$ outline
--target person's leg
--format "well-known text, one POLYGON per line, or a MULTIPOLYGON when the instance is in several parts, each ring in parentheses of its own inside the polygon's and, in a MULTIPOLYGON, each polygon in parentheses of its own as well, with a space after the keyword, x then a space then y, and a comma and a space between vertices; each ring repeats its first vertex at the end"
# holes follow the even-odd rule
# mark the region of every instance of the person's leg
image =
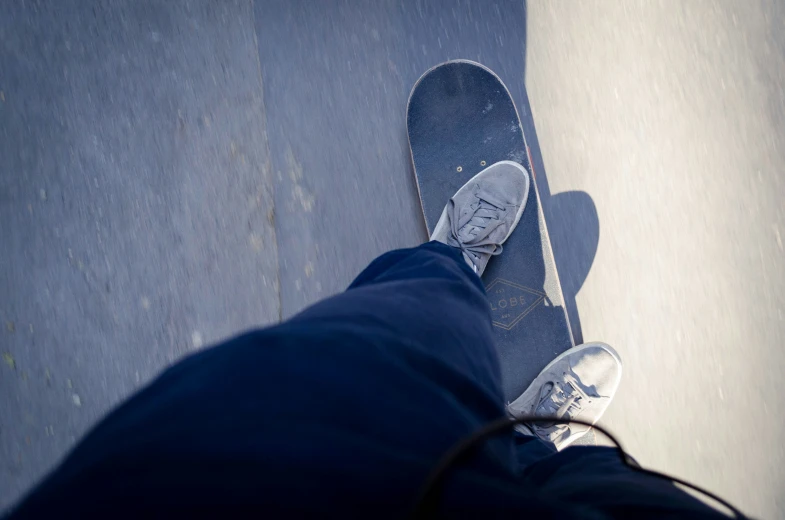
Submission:
MULTIPOLYGON (((452 201, 441 227, 462 233, 457 248, 436 242, 383 255, 362 272, 347 291, 315 305, 277 326, 249 333, 181 361, 109 415, 75 449, 66 460, 18 509, 19 516, 86 516, 120 509, 123 515, 209 510, 229 514, 261 507, 266 513, 328 510, 338 514, 374 504, 377 517, 399 516, 409 510, 430 468, 457 440, 505 414, 487 300, 478 274, 509 233, 520 215, 525 193, 474 178, 469 196, 452 201), (483 196, 501 205, 497 212, 483 196)), ((514 485, 517 468, 510 434, 489 442, 459 473, 446 496, 457 509, 507 507, 511 500, 523 500, 525 494, 514 485), (506 482, 509 486, 500 488, 489 480, 506 482)), ((517 176, 514 184, 529 186, 522 167, 488 168, 489 173, 517 176)), ((538 509, 537 499, 525 499, 530 508, 538 509)))
POLYGON ((545 457, 525 468, 522 476, 521 485, 548 495, 556 501, 583 506, 590 510, 601 512, 613 518, 725 518, 720 513, 678 488, 669 480, 637 471, 623 462, 616 448, 601 446, 572 446, 550 456, 545 457))
POLYGON ((431 359, 435 367, 445 365, 484 390, 496 416, 503 412, 499 365, 494 346, 489 306, 481 280, 462 259, 460 250, 438 242, 429 242, 415 248, 392 251, 374 260, 357 278, 344 293, 318 303, 291 319, 292 324, 320 322, 349 333, 356 331, 362 333, 372 328, 375 335, 382 334, 391 348, 416 351, 417 355, 431 359))
MULTIPOLYGON (((399 517, 409 512, 430 470, 457 441, 504 414, 498 363, 492 340, 492 326, 482 284, 477 276, 513 229, 521 209, 504 197, 521 197, 520 192, 475 178, 451 200, 433 237, 446 244, 433 243, 385 255, 370 265, 346 292, 317 304, 280 325, 246 334, 181 361, 104 419, 16 510, 16 516, 140 517, 197 514, 289 516, 373 514, 374 518, 399 517)), ((596 473, 614 469, 588 456, 564 459, 582 447, 547 456, 519 471, 511 433, 492 439, 451 471, 441 497, 442 510, 461 516, 574 517, 580 512, 593 516, 615 510, 586 496, 595 481, 611 487, 615 482, 596 473)), ((656 485, 634 479, 624 498, 631 507, 645 508, 656 485)), ((669 512, 679 512, 680 491, 662 498, 669 512)), ((509 165, 487 171, 513 176, 526 173, 509 165)))
MULTIPOLYGON (((374 260, 354 281, 345 293, 316 304, 292 319, 290 324, 314 323, 366 338, 377 338, 395 361, 407 363, 415 375, 457 401, 470 413, 456 431, 467 434, 481 425, 505 414, 497 352, 494 345, 490 308, 480 276, 493 255, 497 254, 518 223, 524 210, 529 188, 528 174, 518 163, 504 161, 486 168, 463 186, 447 204, 429 242, 415 248, 389 252, 374 260)), ((507 436, 488 443, 497 463, 513 474, 517 469, 512 453, 511 437, 507 436)), ((428 415, 441 408, 421 408, 428 415)))

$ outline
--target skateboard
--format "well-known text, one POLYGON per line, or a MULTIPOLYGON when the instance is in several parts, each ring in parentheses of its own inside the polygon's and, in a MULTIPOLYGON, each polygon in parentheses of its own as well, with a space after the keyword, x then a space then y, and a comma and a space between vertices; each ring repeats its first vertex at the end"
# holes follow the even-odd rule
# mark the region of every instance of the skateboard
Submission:
POLYGON ((547 363, 560 353, 574 345, 534 175, 519 116, 509 91, 497 75, 481 64, 464 60, 453 60, 438 65, 425 72, 412 88, 407 107, 407 127, 413 165, 425 222, 430 236, 447 202, 467 181, 486 167, 503 160, 512 160, 525 167, 530 177, 530 187, 526 206, 518 225, 503 246, 503 253, 492 258, 482 277, 489 301, 496 343, 501 363, 504 395, 508 401, 517 398, 547 363))

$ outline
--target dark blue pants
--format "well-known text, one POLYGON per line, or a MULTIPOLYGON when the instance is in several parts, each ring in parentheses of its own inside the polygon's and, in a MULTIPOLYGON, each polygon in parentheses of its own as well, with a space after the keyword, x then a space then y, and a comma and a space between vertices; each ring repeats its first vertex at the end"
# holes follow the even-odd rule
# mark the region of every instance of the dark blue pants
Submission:
MULTIPOLYGON (((344 293, 321 302, 278 326, 251 332, 184 359, 104 419, 15 511, 16 517, 131 517, 202 515, 294 516, 399 517, 408 513, 429 470, 456 441, 505 413, 488 304, 482 283, 451 247, 431 242, 417 248, 390 252, 375 260, 344 293)), ((450 471, 442 495, 442 513, 451 516, 570 517, 712 517, 716 513, 663 480, 640 474, 622 465, 612 448, 572 447, 555 454, 538 441, 508 432, 489 441, 470 458, 450 471)))

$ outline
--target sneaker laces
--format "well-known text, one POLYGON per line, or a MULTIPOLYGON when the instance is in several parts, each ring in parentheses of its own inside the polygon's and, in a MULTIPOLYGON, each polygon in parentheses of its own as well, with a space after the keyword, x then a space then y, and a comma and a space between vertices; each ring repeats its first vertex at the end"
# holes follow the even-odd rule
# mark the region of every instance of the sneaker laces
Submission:
POLYGON ((486 255, 499 255, 503 250, 502 245, 488 238, 491 233, 503 222, 501 215, 507 211, 505 205, 497 201, 486 193, 480 191, 479 186, 475 186, 474 193, 476 200, 462 211, 461 215, 456 215, 457 210, 454 200, 450 198, 450 217, 452 245, 460 248, 464 255, 471 259, 476 273, 479 257, 486 255))
MULTIPOLYGON (((540 394, 540 400, 534 411, 534 415, 545 418, 564 419, 575 419, 583 409, 583 401, 588 399, 587 394, 581 389, 577 379, 570 373, 564 375, 564 381, 548 382, 541 387, 540 394)), ((540 437, 555 443, 569 428, 569 424, 544 422, 527 426, 540 437)))

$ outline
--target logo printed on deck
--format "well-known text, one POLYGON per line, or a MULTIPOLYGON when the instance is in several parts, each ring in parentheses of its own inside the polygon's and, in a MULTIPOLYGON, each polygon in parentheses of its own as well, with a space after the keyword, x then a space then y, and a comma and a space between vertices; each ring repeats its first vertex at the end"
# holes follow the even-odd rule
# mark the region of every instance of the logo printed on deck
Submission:
POLYGON ((511 330, 532 310, 544 300, 546 294, 500 278, 497 278, 486 287, 487 294, 491 308, 493 325, 506 330, 511 330))

